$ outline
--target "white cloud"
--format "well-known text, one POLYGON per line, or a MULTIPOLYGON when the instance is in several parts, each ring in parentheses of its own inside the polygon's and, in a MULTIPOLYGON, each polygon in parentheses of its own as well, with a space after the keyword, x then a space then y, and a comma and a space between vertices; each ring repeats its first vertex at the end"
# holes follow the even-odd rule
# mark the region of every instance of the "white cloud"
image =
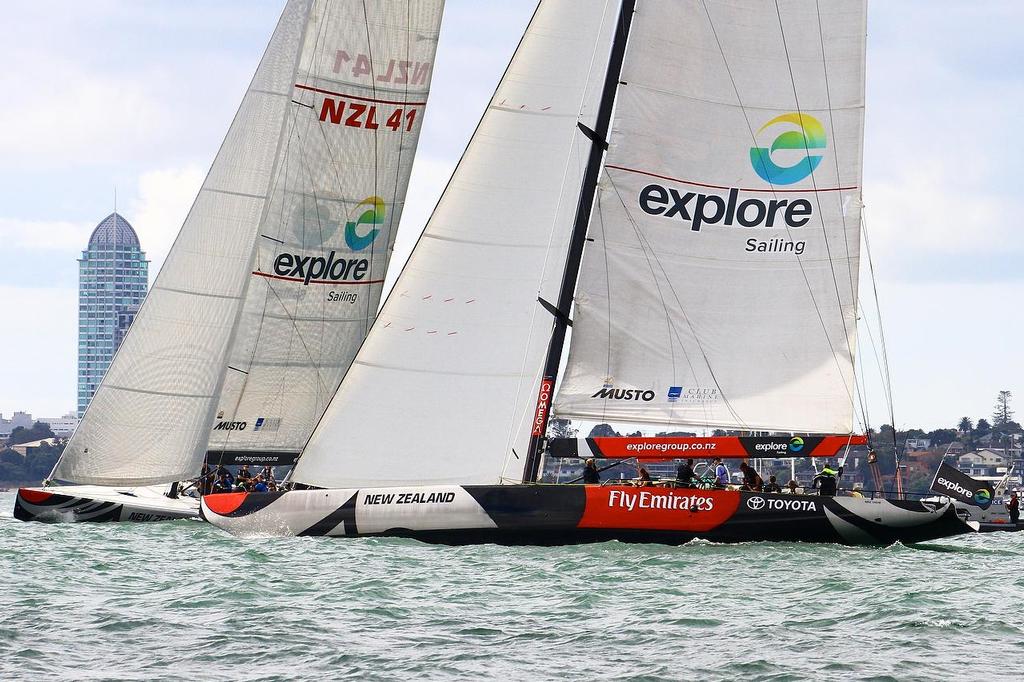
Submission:
MULTIPOLYGON (((899 427, 950 428, 963 416, 990 418, 996 394, 1001 389, 1019 390, 1024 364, 1020 357, 1018 340, 1024 336, 1024 317, 1000 305, 1004 302, 1024 300, 1024 282, 999 282, 981 283, 899 282, 888 284, 883 292, 883 319, 893 386, 896 422, 899 427), (992 314, 993 307, 1003 307, 1003 313, 992 314)), ((874 427, 889 421, 874 353, 862 333, 860 353, 867 364, 863 376, 868 384, 869 410, 874 427)), ((873 311, 864 310, 864 318, 870 318, 876 343, 880 343, 873 311)), ((865 307, 873 308, 873 301, 865 301, 865 307)))
POLYGON ((139 235, 140 241, 151 263, 151 274, 155 275, 167 254, 202 184, 206 171, 195 164, 181 168, 156 169, 144 172, 139 178, 137 199, 131 205, 131 221, 139 235))
POLYGON ((77 376, 77 291, 69 288, 27 288, 0 285, 0 299, 3 303, 5 326, 3 334, 3 351, 0 355, 0 412, 7 414, 16 410, 28 411, 37 416, 58 416, 75 407, 77 376))
POLYGON ((95 225, 65 221, 22 220, 11 218, 0 218, 0 243, 6 248, 17 248, 47 250, 75 250, 84 248, 95 225))
POLYGON ((922 252, 966 255, 989 252, 997 244, 1018 244, 1015 235, 1018 228, 1008 217, 1015 214, 1012 199, 986 189, 981 183, 964 184, 958 170, 964 165, 933 158, 912 164, 900 164, 887 181, 869 186, 866 195, 867 221, 879 227, 870 231, 878 246, 888 249, 905 249, 908 255, 916 257, 922 252))

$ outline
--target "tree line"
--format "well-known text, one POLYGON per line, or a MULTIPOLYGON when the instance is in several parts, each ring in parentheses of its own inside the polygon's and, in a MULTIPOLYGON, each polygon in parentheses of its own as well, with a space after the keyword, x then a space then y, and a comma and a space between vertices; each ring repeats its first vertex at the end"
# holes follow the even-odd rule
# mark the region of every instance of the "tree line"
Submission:
POLYGON ((11 446, 55 437, 48 424, 36 421, 30 428, 16 427, 0 449, 0 482, 8 484, 37 484, 49 475, 63 451, 65 444, 63 440, 56 441, 53 445, 44 444, 30 450, 26 456, 14 450, 11 446))

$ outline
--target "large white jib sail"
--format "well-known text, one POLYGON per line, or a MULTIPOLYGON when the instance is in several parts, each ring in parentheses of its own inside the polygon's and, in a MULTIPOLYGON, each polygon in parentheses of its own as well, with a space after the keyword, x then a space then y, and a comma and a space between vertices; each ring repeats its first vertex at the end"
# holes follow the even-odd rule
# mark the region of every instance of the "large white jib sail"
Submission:
POLYGON ((593 127, 618 9, 618 1, 545 0, 540 3, 521 42, 449 184, 344 381, 297 464, 292 479, 298 483, 328 487, 444 483, 493 483, 521 480, 543 361, 550 337, 551 317, 537 299, 556 300, 591 142, 577 124, 593 127))
POLYGON ((578 284, 568 365, 553 407, 558 416, 615 422, 680 424, 754 430, 845 433, 852 430, 862 166, 866 5, 862 0, 744 0, 726 3, 697 0, 644 0, 637 5, 617 96, 613 128, 578 284))
POLYGON ((431 78, 443 0, 290 0, 195 202, 147 298, 52 476, 58 482, 107 485, 146 485, 190 478, 197 474, 208 449, 271 452, 298 451, 318 421, 373 320, 403 204, 431 78))

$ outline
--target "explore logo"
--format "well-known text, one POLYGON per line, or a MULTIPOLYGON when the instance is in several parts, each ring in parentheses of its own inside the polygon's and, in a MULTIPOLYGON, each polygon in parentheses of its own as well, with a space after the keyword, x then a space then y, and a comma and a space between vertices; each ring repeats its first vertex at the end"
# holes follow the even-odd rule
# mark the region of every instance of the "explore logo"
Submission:
POLYGON ((793 452, 800 452, 804 447, 804 440, 798 436, 794 436, 790 441, 788 445, 788 449, 793 452))
POLYGON ((794 112, 775 117, 762 126, 758 131, 758 136, 769 127, 788 123, 796 126, 798 130, 788 130, 778 135, 771 144, 771 148, 755 147, 750 148, 750 158, 753 169, 762 179, 773 185, 790 185, 804 179, 813 173, 821 161, 822 155, 812 155, 809 151, 826 148, 826 132, 820 121, 806 114, 794 112), (779 166, 770 157, 778 150, 795 150, 804 152, 804 157, 792 166, 779 166))
MULTIPOLYGON (((316 284, 375 283, 383 280, 366 280, 370 267, 370 259, 364 256, 348 257, 332 249, 326 256, 315 256, 284 252, 277 255, 273 262, 272 274, 258 271, 253 274, 300 282, 305 286, 316 284)), ((386 211, 385 201, 377 195, 362 200, 355 208, 358 217, 345 223, 344 239, 347 245, 353 252, 365 250, 375 241, 381 230, 376 226, 384 223, 386 211), (375 226, 362 235, 358 228, 365 225, 375 226)), ((333 291, 329 300, 350 300, 333 291)))
POLYGON ((361 201, 356 207, 357 212, 363 206, 369 207, 359 215, 355 221, 347 221, 345 228, 345 242, 354 251, 360 251, 368 247, 377 237, 380 231, 379 227, 374 227, 364 234, 359 234, 357 227, 361 225, 380 225, 384 223, 386 210, 384 200, 377 196, 371 196, 361 201))

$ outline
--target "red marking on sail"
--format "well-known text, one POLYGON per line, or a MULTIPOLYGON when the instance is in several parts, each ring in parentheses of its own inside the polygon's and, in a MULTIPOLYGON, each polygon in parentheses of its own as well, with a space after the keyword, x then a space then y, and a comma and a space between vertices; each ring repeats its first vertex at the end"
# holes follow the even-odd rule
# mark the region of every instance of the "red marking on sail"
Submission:
POLYGON ((354 285, 366 285, 380 283, 384 282, 384 279, 367 280, 363 281, 329 280, 317 280, 311 279, 307 283, 304 277, 298 277, 282 276, 274 274, 257 271, 252 271, 252 275, 260 276, 271 279, 296 282, 301 282, 311 284, 329 284, 337 286, 354 285))
POLYGON ((304 90, 333 96, 345 99, 362 101, 383 104, 413 106, 425 106, 427 102, 407 102, 391 100, 387 100, 357 96, 346 94, 300 84, 295 84, 295 87, 304 90))
MULTIPOLYGON (((732 187, 703 183, 662 175, 641 170, 606 163, 606 168, 647 176, 693 186, 723 190, 729 190, 734 188, 732 187)), ((830 188, 788 189, 781 189, 776 187, 764 188, 735 188, 740 191, 751 192, 784 193, 803 193, 822 192, 845 191, 858 189, 858 186, 843 186, 830 188)))
POLYGON ((235 493, 220 493, 203 496, 203 504, 211 511, 222 516, 226 516, 237 510, 244 502, 249 493, 245 492, 239 492, 235 493))

